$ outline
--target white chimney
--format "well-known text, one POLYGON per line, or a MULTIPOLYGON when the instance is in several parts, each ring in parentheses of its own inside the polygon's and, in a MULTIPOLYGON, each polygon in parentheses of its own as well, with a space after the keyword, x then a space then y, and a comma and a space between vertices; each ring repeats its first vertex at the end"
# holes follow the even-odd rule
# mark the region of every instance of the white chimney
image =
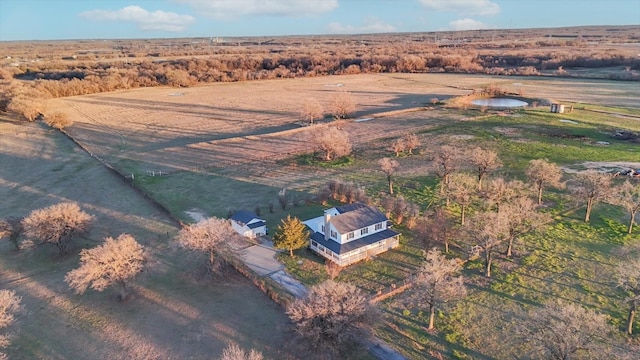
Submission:
POLYGON ((330 226, 329 222, 331 218, 331 214, 327 211, 325 211, 324 216, 324 236, 325 240, 329 240, 330 238, 330 226))

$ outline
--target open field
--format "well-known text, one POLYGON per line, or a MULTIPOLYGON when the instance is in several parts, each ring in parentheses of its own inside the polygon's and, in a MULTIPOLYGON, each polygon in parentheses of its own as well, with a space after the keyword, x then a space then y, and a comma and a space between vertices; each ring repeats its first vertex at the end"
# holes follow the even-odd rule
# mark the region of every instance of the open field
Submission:
MULTIPOLYGON (((345 90, 353 94, 358 107, 356 116, 365 118, 375 114, 430 105, 431 98, 443 99, 471 93, 475 89, 495 85, 531 98, 580 103, 625 107, 637 107, 640 90, 634 83, 605 81, 439 74, 364 74, 358 75, 216 84, 183 89, 169 88, 143 89, 57 99, 52 100, 52 107, 67 112, 74 121, 68 132, 91 151, 124 173, 133 175, 142 186, 157 194, 163 204, 178 214, 195 207, 207 210, 208 215, 225 216, 228 209, 263 207, 276 200, 274 195, 283 187, 309 191, 337 174, 337 170, 331 168, 297 169, 296 163, 276 161, 310 150, 308 140, 313 130, 299 127, 301 102, 310 98, 317 99, 326 108, 334 91, 345 90), (219 184, 227 181, 240 187, 259 184, 264 186, 241 192, 250 196, 231 199, 218 196, 219 184), (147 171, 180 172, 172 175, 148 177, 147 171)), ((390 115, 363 122, 344 123, 356 147, 370 147, 373 140, 397 136, 410 132, 422 132, 483 114, 439 109, 390 115)))
MULTIPOLYGON (((423 74, 390 74, 331 77, 223 84, 182 89, 156 88, 56 99, 52 105, 69 113, 75 123, 66 131, 92 152, 126 174, 135 174, 133 182, 181 219, 193 222, 188 211, 225 217, 227 210, 260 207, 272 230, 287 213, 305 218, 315 216, 322 209, 317 203, 278 210, 277 194, 284 186, 302 201, 330 179, 339 178, 361 184, 374 198, 385 193, 385 180, 375 161, 391 154, 387 148, 397 137, 416 132, 423 143, 414 156, 400 156, 401 169, 396 176, 397 193, 424 208, 434 200, 434 180, 430 157, 439 144, 452 144, 462 148, 480 146, 496 150, 506 165, 497 174, 521 179, 528 160, 544 157, 570 169, 586 168, 585 162, 622 162, 640 166, 640 149, 636 143, 611 137, 619 128, 640 132, 639 89, 631 83, 605 81, 423 74), (314 129, 297 127, 300 100, 311 96, 326 105, 335 89, 349 90, 357 99, 359 117, 374 119, 361 122, 344 122, 339 126, 348 131, 355 145, 354 155, 342 166, 303 162, 299 154, 310 152, 306 133, 314 129), (575 104, 572 114, 549 114, 547 106, 504 112, 476 108, 458 109, 440 107, 376 117, 377 113, 427 106, 433 96, 443 99, 494 84, 533 99, 549 99, 575 104), (167 175, 151 176, 147 171, 165 171, 167 175), (277 211, 268 213, 267 204, 274 203, 277 211)), ((28 300, 38 309, 47 301, 65 309, 79 309, 76 315, 62 315, 57 321, 81 328, 102 328, 104 311, 86 309, 91 302, 111 311, 134 308, 139 317, 127 313, 141 330, 136 335, 140 349, 124 340, 131 332, 96 345, 95 355, 108 348, 166 351, 160 344, 173 337, 154 327, 153 318, 170 334, 182 334, 175 358, 186 355, 200 358, 203 351, 219 351, 227 339, 262 349, 273 358, 296 358, 284 337, 291 330, 281 311, 239 279, 220 284, 182 274, 186 264, 170 260, 173 249, 165 232, 175 233, 175 228, 160 215, 143 215, 149 210, 120 208, 117 199, 139 203, 123 184, 100 183, 109 177, 91 175, 97 164, 60 135, 29 124, 27 129, 7 122, 8 133, 16 136, 7 145, 6 168, 16 167, 16 177, 8 177, 3 187, 13 206, 25 213, 29 210, 15 194, 25 193, 37 200, 44 194, 57 194, 49 181, 56 181, 71 194, 85 188, 87 209, 115 208, 114 219, 137 218, 139 233, 129 229, 128 219, 117 229, 149 238, 146 229, 150 227, 157 257, 151 270, 141 276, 135 300, 118 305, 106 294, 71 295, 63 284, 61 267, 72 268, 77 260, 69 258, 54 263, 46 249, 13 257, 8 245, 2 244, 2 256, 8 259, 6 278, 15 277, 23 265, 15 259, 35 257, 48 261, 46 269, 57 269, 23 285, 25 290, 44 292, 28 300), (213 293, 220 296, 218 305, 265 299, 265 304, 248 305, 247 314, 236 308, 209 309, 213 293), (95 188, 111 189, 115 203, 107 205, 95 188), (33 128, 53 139, 51 144, 39 138, 29 140, 33 128), (229 323, 222 318, 225 310, 241 320, 229 323), (191 321, 177 316, 173 308, 191 315, 191 321), (31 177, 31 168, 42 169, 37 180, 31 177), (24 169, 18 165, 41 159, 24 169), (213 342, 201 341, 210 335, 217 336, 213 342), (250 318, 267 320, 258 324, 249 322, 250 318), (148 225, 149 217, 162 225, 148 225), (275 323, 282 332, 269 331, 275 323), (81 181, 76 172, 93 181, 81 181), (145 314, 147 308, 161 320, 145 314), (184 344, 199 343, 195 349, 184 344), (205 333, 213 326, 216 334, 205 333)), ((464 272, 472 295, 447 315, 438 316, 438 333, 425 332, 426 318, 418 309, 405 307, 400 296, 382 304, 386 320, 375 332, 411 359, 421 359, 431 350, 450 358, 499 359, 509 353, 508 325, 518 321, 517 311, 559 296, 611 315, 613 325, 621 329, 625 310, 611 280, 616 259, 609 252, 620 244, 639 240, 637 235, 624 235, 625 215, 612 206, 597 207, 591 225, 581 223, 582 209, 563 192, 549 192, 549 210, 557 221, 546 234, 528 237, 517 248, 515 259, 496 259, 494 278, 484 279, 479 260, 468 262, 464 272)), ((403 226, 401 248, 344 270, 338 279, 355 283, 372 294, 395 284, 414 271, 422 259, 422 250, 403 226)), ((286 263, 290 271, 309 285, 326 278, 320 259, 301 249, 299 258, 286 263)), ((105 226, 98 235, 89 234, 83 246, 94 243, 112 230, 105 226)), ((464 257, 469 244, 457 242, 452 255, 464 257)), ((620 347, 631 353, 639 344, 636 336, 620 347)), ((34 350, 49 354, 52 349, 34 350)))
POLYGON ((185 257, 183 250, 178 249, 172 239, 178 227, 161 211, 152 206, 137 193, 58 132, 47 129, 41 123, 23 123, 2 117, 0 121, 0 218, 27 215, 29 211, 63 201, 75 201, 86 211, 97 217, 89 233, 78 239, 70 255, 58 257, 54 249, 42 246, 17 253, 8 241, 0 241, 0 288, 15 290, 22 299, 24 308, 11 328, 15 335, 12 344, 6 351, 11 359, 208 359, 218 357, 229 340, 236 342, 243 348, 257 348, 271 359, 298 359, 301 353, 307 358, 314 358, 296 344, 292 326, 282 309, 241 275, 230 269, 224 276, 210 277, 202 271, 199 258, 185 257), (75 295, 64 281, 65 274, 78 265, 78 248, 92 247, 100 243, 105 236, 115 236, 125 232, 130 233, 148 249, 150 256, 146 271, 137 278, 131 299, 123 303, 117 302, 115 289, 99 293, 89 291, 82 296, 75 295))

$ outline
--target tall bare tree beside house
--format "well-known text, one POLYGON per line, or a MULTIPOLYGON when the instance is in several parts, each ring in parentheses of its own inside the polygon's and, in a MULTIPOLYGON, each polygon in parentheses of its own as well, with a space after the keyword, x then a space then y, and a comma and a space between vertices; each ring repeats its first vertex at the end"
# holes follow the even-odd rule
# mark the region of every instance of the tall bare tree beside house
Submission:
POLYGON ((476 170, 478 180, 477 185, 478 189, 481 190, 483 181, 487 174, 491 173, 492 171, 502 167, 502 163, 497 154, 497 153, 491 150, 487 150, 477 147, 470 152, 468 156, 469 160, 476 170))
POLYGON ((309 122, 310 125, 313 125, 315 121, 323 118, 324 114, 324 110, 321 104, 317 100, 313 99, 309 99, 303 103, 302 107, 301 112, 302 117, 309 122))
POLYGON ((328 161, 351 154, 352 149, 352 145, 347 132, 334 127, 314 127, 309 134, 309 142, 313 145, 314 149, 322 154, 323 160, 328 161))
MULTIPOLYGON (((17 296, 14 290, 0 290, 0 331, 4 332, 6 328, 12 324, 15 320, 15 316, 21 309, 21 297, 17 296)), ((10 337, 4 333, 0 333, 0 349, 7 347, 10 343, 10 337)), ((6 359, 7 357, 4 353, 0 352, 0 359, 6 359)))
POLYGON ((332 350, 338 352, 366 335, 378 318, 375 308, 370 302, 367 295, 361 290, 351 284, 335 282, 331 280, 310 287, 308 295, 304 298, 296 299, 287 306, 287 314, 295 324, 298 332, 312 344, 320 348, 332 350))
POLYGON ((353 97, 350 92, 344 91, 338 91, 331 95, 330 102, 330 110, 335 119, 344 119, 349 117, 356 109, 356 103, 353 97))
POLYGON ((520 325, 517 330, 521 338, 524 349, 518 354, 527 358, 540 358, 552 360, 563 360, 585 358, 612 358, 607 356, 607 335, 612 332, 612 327, 608 324, 606 316, 572 303, 567 303, 563 301, 551 301, 539 308, 534 308, 524 315, 525 319, 520 325))
POLYGON ((121 286, 120 299, 125 300, 128 294, 127 283, 143 270, 145 261, 145 250, 130 234, 121 234, 115 239, 108 236, 103 244, 91 249, 83 249, 80 254, 80 267, 67 273, 65 280, 76 293, 83 294, 89 286, 94 290, 100 292, 113 285, 117 284, 121 286))
MULTIPOLYGON (((448 193, 448 188, 450 181, 451 175, 460 168, 460 166, 462 155, 458 148, 447 145, 442 145, 436 152, 433 158, 433 161, 436 167, 436 174, 440 181, 440 194, 444 195, 448 193)), ((449 199, 448 195, 446 199, 448 207, 449 204, 449 199)))
POLYGON ((636 215, 640 212, 640 182, 633 184, 627 180, 623 183, 613 188, 610 201, 614 204, 623 207, 629 215, 628 234, 632 233, 635 222, 636 215))
POLYGON ((436 311, 455 300, 457 300, 466 296, 466 288, 462 276, 456 276, 460 271, 462 267, 462 262, 458 259, 447 259, 438 249, 431 249, 426 255, 425 263, 420 267, 413 286, 413 290, 410 297, 410 302, 421 306, 427 306, 429 313, 429 321, 428 330, 434 329, 434 323, 436 311))
POLYGON ((414 237, 422 243, 425 253, 429 251, 434 246, 439 243, 443 245, 445 253, 449 253, 449 247, 451 242, 457 235, 457 228, 454 220, 450 213, 445 208, 437 207, 437 208, 418 219, 414 231, 414 237))
POLYGON ((549 187, 560 189, 564 187, 564 185, 561 180, 562 178, 562 171, 559 166, 544 159, 535 159, 530 161, 525 173, 529 180, 534 186, 537 192, 538 204, 542 204, 542 197, 543 189, 549 187))
POLYGON ((60 255, 65 254, 74 235, 84 232, 88 229, 94 218, 93 216, 85 212, 75 203, 60 203, 44 208, 35 210, 22 220, 22 225, 23 231, 26 236, 35 238, 40 240, 42 244, 47 243, 55 245, 58 249, 60 255))
POLYGON ((451 176, 448 188, 448 197, 460 207, 460 224, 465 225, 466 212, 469 207, 477 196, 477 183, 470 174, 462 173, 456 173, 451 176))
POLYGON ((220 219, 215 217, 212 217, 194 224, 189 225, 180 230, 177 239, 179 244, 183 247, 187 249, 204 252, 208 255, 209 271, 215 271, 221 266, 220 255, 226 249, 225 242, 235 235, 229 220, 220 219))
POLYGON ((601 173, 591 169, 578 173, 574 178, 574 186, 571 191, 578 197, 587 201, 585 217, 585 222, 589 222, 593 206, 599 202, 609 199, 611 195, 611 175, 601 173))
POLYGON ((393 187, 393 180, 392 176, 396 173, 400 166, 399 162, 393 159, 385 157, 378 161, 381 170, 386 176, 388 184, 389 194, 394 194, 393 187))
POLYGON ((625 292, 625 301, 629 307, 627 322, 627 332, 630 336, 633 332, 634 321, 637 310, 640 306, 640 243, 635 243, 625 246, 618 251, 616 255, 621 259, 616 269, 615 277, 617 282, 617 286, 625 292))

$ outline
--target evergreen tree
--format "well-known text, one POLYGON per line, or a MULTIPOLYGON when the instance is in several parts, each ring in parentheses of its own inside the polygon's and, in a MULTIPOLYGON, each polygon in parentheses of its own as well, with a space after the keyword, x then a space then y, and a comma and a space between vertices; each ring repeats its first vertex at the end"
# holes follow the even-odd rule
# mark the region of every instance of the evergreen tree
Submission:
POLYGON ((273 238, 274 243, 274 247, 278 249, 289 250, 291 258, 293 255, 293 250, 301 248, 307 244, 309 239, 309 232, 304 224, 296 217, 292 218, 289 214, 287 218, 282 220, 273 238))

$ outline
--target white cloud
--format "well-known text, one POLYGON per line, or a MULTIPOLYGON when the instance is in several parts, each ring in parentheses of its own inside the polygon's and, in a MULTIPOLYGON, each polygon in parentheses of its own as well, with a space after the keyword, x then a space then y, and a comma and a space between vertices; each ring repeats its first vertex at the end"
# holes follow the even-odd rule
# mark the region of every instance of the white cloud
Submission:
POLYGON ((487 25, 479 21, 474 20, 472 19, 466 18, 464 19, 460 19, 452 21, 449 24, 450 29, 458 31, 467 30, 473 30, 486 29, 487 25))
POLYGON ((500 9, 499 5, 489 0, 419 0, 423 7, 432 10, 453 12, 458 14, 467 15, 483 16, 488 15, 495 15, 499 13, 500 9))
POLYGON ((338 0, 173 0, 173 1, 187 4, 203 15, 219 19, 233 18, 242 16, 253 15, 269 15, 301 17, 326 13, 338 7, 338 0))
POLYGON ((159 10, 150 12, 138 6, 133 5, 117 10, 104 10, 98 9, 84 12, 79 14, 79 16, 90 20, 99 21, 122 21, 135 23, 141 30, 170 31, 174 32, 183 31, 189 25, 195 22, 195 18, 189 15, 182 15, 171 12, 167 12, 159 10))
POLYGON ((379 19, 371 17, 363 20, 363 24, 360 26, 347 25, 334 22, 328 25, 329 32, 337 34, 347 34, 370 33, 378 33, 393 32, 397 30, 394 26, 385 23, 379 19))

